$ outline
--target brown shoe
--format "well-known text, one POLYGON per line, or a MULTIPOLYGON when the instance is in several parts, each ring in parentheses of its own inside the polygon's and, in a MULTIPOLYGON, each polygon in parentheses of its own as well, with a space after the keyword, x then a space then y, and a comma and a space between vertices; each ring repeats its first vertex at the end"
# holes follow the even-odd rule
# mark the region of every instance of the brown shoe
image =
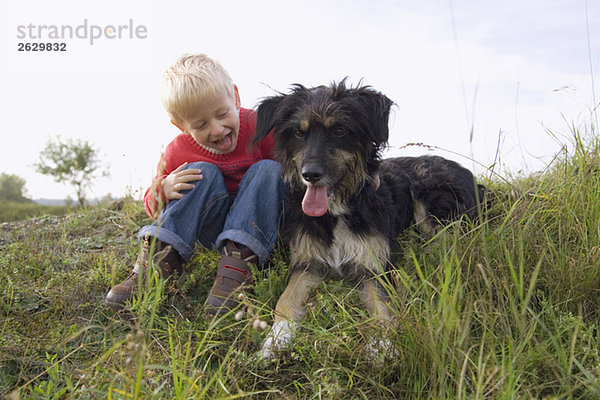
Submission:
MULTIPOLYGON (((127 302, 131 301, 141 275, 143 281, 150 259, 150 251, 151 247, 149 234, 144 237, 143 244, 131 274, 121 283, 111 288, 105 299, 105 303, 110 307, 114 309, 119 310, 123 308, 127 302)), ((156 240, 152 257, 152 265, 159 270, 161 278, 165 279, 172 275, 175 271, 181 272, 182 268, 182 259, 176 250, 171 246, 165 243, 156 240)))
POLYGON ((210 291, 204 307, 205 312, 210 315, 222 315, 237 307, 239 303, 234 295, 243 291, 249 292, 254 281, 249 264, 249 263, 258 264, 258 258, 249 248, 239 245, 231 241, 227 241, 223 249, 216 276, 215 281, 210 291))

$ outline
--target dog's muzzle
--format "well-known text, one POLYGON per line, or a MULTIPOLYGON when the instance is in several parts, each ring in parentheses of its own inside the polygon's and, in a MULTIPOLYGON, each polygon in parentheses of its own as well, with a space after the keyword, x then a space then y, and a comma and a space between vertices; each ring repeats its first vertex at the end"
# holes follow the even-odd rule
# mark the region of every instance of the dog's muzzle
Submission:
POLYGON ((302 167, 301 174, 306 183, 306 191, 302 203, 302 209, 305 214, 312 217, 320 217, 326 213, 328 209, 328 187, 326 184, 320 183, 325 175, 325 171, 322 165, 318 163, 305 163, 302 167))
POLYGON ((323 177, 325 172, 323 166, 317 163, 307 163, 302 166, 301 174, 304 179, 311 184, 315 184, 320 181, 323 177))

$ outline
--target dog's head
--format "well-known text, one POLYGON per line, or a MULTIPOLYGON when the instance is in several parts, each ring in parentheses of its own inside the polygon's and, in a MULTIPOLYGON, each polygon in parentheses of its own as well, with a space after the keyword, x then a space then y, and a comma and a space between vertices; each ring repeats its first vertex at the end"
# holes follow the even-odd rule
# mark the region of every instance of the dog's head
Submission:
POLYGON ((343 81, 337 84, 308 88, 301 85, 294 85, 290 93, 266 98, 258 107, 255 141, 261 140, 272 130, 275 137, 277 157, 282 165, 284 179, 295 188, 306 187, 302 210, 309 216, 321 216, 335 206, 343 206, 346 199, 373 178, 379 165, 381 150, 388 144, 388 120, 392 101, 381 93, 367 86, 348 88, 343 81))

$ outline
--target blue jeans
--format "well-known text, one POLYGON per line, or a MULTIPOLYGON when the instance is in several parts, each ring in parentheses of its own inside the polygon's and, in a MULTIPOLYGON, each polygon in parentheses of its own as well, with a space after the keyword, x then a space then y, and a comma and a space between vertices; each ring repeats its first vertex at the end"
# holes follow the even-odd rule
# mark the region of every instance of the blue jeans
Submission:
POLYGON ((196 241, 208 249, 221 249, 227 239, 246 246, 259 257, 259 262, 263 263, 268 259, 278 236, 278 229, 285 202, 285 186, 280 174, 280 164, 271 160, 262 160, 252 165, 245 173, 239 185, 237 195, 228 193, 221 170, 213 164, 202 162, 189 163, 185 168, 196 168, 201 170, 204 179, 192 183, 196 186, 191 190, 184 192, 183 198, 169 201, 156 221, 151 225, 143 227, 138 234, 139 239, 147 234, 174 247, 186 263, 191 258, 196 241))

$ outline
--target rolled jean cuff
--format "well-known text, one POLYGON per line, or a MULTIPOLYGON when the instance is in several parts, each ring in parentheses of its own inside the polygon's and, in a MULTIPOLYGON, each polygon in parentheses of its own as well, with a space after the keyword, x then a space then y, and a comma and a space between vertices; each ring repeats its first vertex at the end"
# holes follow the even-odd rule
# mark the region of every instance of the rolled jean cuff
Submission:
POLYGON ((140 241, 146 234, 147 234, 155 238, 172 246, 179 254, 182 258, 184 262, 188 262, 193 253, 194 249, 185 243, 179 236, 172 232, 160 227, 153 225, 145 226, 139 231, 137 236, 140 241))
POLYGON ((269 259, 272 249, 268 249, 258 240, 251 235, 241 230, 226 230, 217 237, 216 245, 219 250, 224 246, 225 240, 229 240, 247 246, 251 251, 259 257, 259 264, 262 264, 269 259))

